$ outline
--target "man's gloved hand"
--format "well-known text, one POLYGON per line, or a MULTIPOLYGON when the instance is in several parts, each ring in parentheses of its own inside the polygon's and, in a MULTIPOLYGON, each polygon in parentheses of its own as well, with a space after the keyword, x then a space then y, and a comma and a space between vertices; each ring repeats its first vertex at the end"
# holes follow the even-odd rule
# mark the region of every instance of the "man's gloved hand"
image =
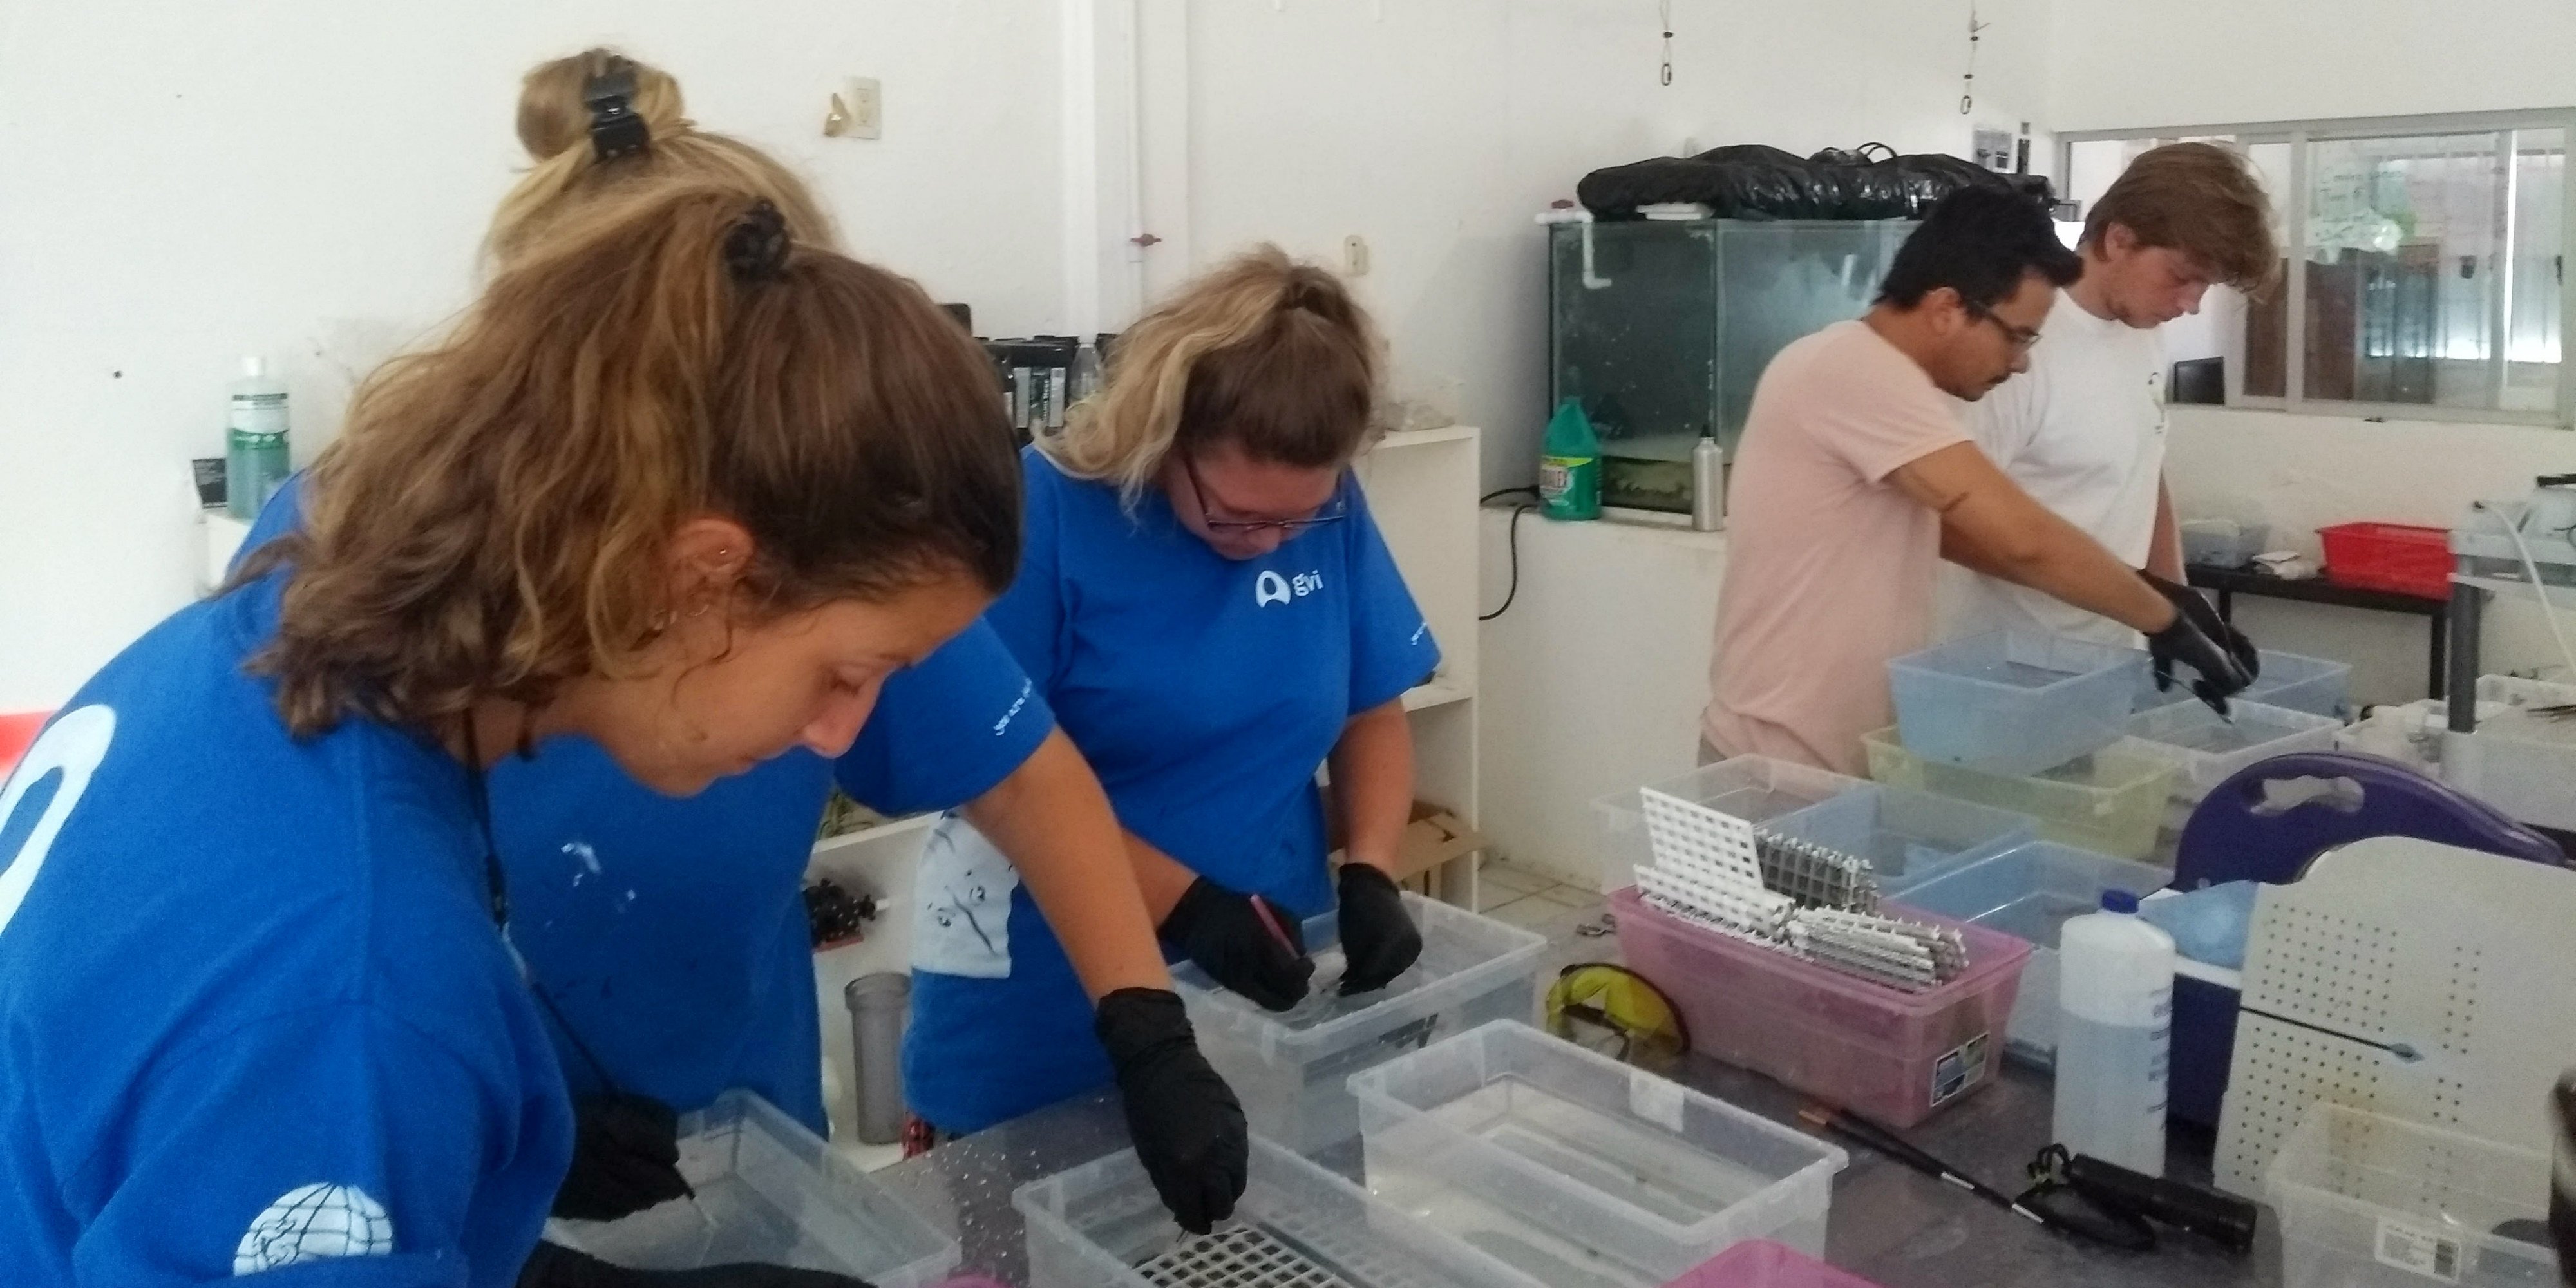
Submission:
POLYGON ((871 1288, 863 1280, 835 1273, 753 1263, 744 1263, 675 1271, 653 1271, 624 1268, 557 1244, 541 1242, 522 1268, 515 1288, 871 1288))
POLYGON ((1347 963, 1340 990, 1344 996, 1382 989, 1415 963, 1423 947, 1421 935, 1404 906, 1399 889, 1383 870, 1362 862, 1344 862, 1338 875, 1339 933, 1347 963))
POLYGON ((1100 1000, 1094 1029, 1112 1061, 1137 1154, 1164 1203, 1184 1230, 1201 1235, 1231 1215, 1248 1181, 1247 1125, 1236 1095, 1199 1052, 1180 997, 1165 990, 1126 987, 1100 1000))
POLYGON ((2199 678, 2192 683, 2192 692, 2224 717, 2227 712, 2226 699, 2248 687, 2259 674, 2259 658, 2251 641, 2219 618, 2214 608, 2195 590, 2142 571, 2138 574, 2176 608, 2174 623, 2147 637, 2158 692, 2169 691, 2175 682, 2174 667, 2177 662, 2191 666, 2199 678))
POLYGON ((1217 983, 1272 1011, 1288 1011, 1306 996, 1314 965, 1306 956, 1298 920, 1258 901, 1260 896, 1237 893, 1200 876, 1184 893, 1161 924, 1159 936, 1205 970, 1217 983))
POLYGON ((678 1172, 677 1115, 668 1105, 648 1097, 616 1092, 581 1098, 576 1105, 576 1138, 573 1160, 553 1202, 552 1215, 566 1219, 612 1220, 694 1192, 678 1172))

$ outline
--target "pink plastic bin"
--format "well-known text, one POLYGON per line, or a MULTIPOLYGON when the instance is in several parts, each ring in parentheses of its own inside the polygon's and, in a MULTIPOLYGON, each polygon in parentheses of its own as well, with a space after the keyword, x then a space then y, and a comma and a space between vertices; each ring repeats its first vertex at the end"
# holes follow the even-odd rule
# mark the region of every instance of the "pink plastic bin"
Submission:
POLYGON ((16 713, 0 713, 0 780, 5 780, 9 773, 31 744, 53 713, 48 710, 16 713))
POLYGON ((1671 1282, 1666 1288, 1880 1288, 1871 1282, 1806 1256, 1780 1243, 1767 1240, 1748 1240, 1734 1245, 1671 1282))
POLYGON ((1627 964, 1663 990, 1679 1009, 1695 1051, 1771 1076, 1793 1088, 1892 1127, 1911 1127, 1942 1106, 1992 1081, 2000 1063, 2006 1028, 2030 945, 2017 937, 1910 909, 1894 914, 1957 926, 1965 936, 1970 964, 1966 973, 1931 991, 1913 994, 1853 977, 1682 920, 1643 903, 1634 887, 1614 893, 1609 902, 1627 964))

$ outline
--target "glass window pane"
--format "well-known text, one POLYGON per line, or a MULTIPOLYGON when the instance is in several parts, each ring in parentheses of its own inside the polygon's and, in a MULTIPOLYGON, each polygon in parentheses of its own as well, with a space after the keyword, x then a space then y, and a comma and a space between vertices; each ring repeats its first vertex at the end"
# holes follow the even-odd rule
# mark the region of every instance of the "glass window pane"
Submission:
POLYGON ((2566 142, 2563 129, 2517 131, 2515 142, 2508 271, 2503 279, 2507 295, 2505 311, 2506 370, 2499 407, 2519 411, 2552 411, 2555 405, 2560 360, 2563 276, 2563 225, 2566 142))
MULTIPOLYGON (((2286 397, 2287 318, 2288 314, 2287 267, 2285 262, 2269 289, 2262 296, 2242 302, 2245 332, 2243 393, 2252 397, 2286 397)), ((2250 142, 2243 150, 2271 198, 2276 226, 2286 228, 2292 176, 2291 144, 2285 141, 2250 142)))
POLYGON ((2306 398, 2492 409, 2502 404, 2507 370, 2500 335, 2511 267, 2505 250, 2512 133, 2479 133, 2317 141, 2311 145, 2307 257, 2305 387, 2306 398))

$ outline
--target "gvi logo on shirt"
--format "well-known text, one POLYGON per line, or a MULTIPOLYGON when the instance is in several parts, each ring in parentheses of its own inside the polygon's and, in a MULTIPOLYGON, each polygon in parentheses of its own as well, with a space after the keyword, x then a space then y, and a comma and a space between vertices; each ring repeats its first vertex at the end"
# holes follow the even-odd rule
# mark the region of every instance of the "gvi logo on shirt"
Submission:
POLYGON ((1275 604, 1285 605, 1322 589, 1323 579, 1319 569, 1286 577, 1275 571, 1263 570, 1254 583, 1256 606, 1265 607, 1275 604))

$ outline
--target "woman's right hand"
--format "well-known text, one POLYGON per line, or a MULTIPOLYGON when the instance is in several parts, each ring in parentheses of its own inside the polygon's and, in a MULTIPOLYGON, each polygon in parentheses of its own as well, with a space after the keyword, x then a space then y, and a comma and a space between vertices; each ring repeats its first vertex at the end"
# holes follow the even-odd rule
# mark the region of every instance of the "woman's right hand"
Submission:
POLYGON ((1231 1215, 1246 1186, 1248 1174, 1248 1130, 1239 1100, 1198 1050, 1181 998, 1169 991, 1127 987, 1104 997, 1097 1007, 1095 1030, 1112 1062, 1136 1152, 1153 1185, 1178 1224, 1191 1233, 1204 1234, 1231 1215))
POLYGON ((1288 1011, 1306 996, 1315 964, 1306 956, 1298 920, 1271 907, 1257 895, 1242 894, 1200 877, 1190 884, 1159 927, 1160 937, 1205 970, 1217 983, 1272 1011, 1288 1011))

